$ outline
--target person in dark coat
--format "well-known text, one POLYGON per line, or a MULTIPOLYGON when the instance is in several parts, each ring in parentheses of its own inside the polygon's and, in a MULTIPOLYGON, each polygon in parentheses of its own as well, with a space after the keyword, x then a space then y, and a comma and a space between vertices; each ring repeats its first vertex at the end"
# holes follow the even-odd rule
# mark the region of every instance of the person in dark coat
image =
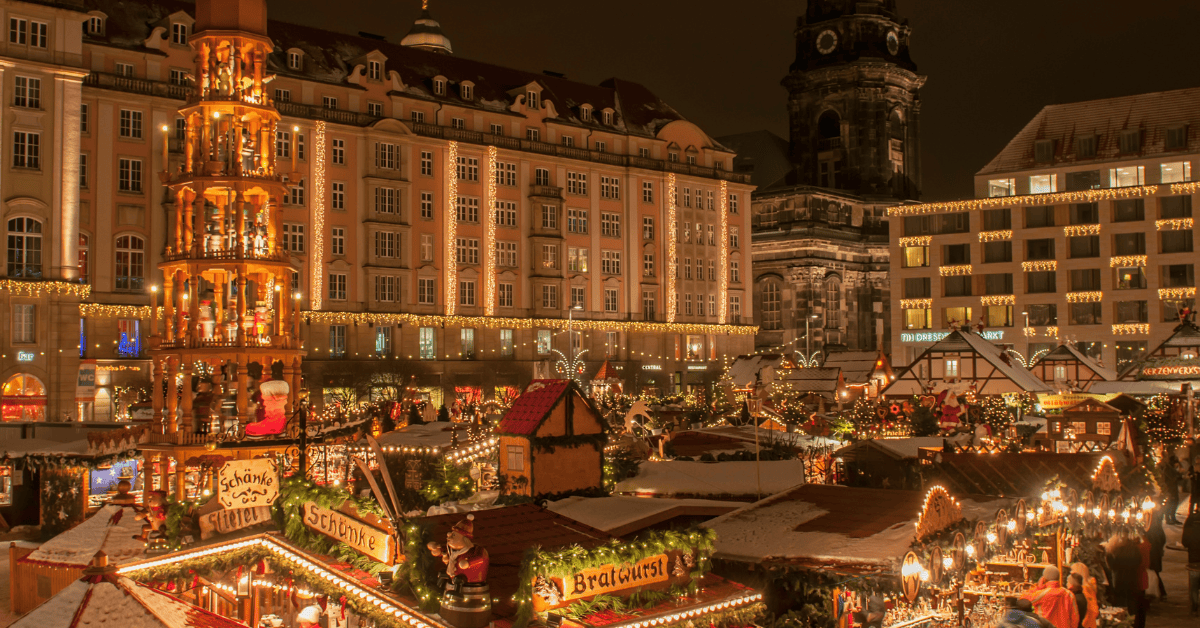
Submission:
POLYGON ((1163 477, 1164 481, 1163 490, 1165 494, 1164 508, 1167 524, 1180 525, 1175 515, 1179 505, 1179 486, 1182 476, 1178 462, 1173 454, 1168 452, 1164 459, 1163 477))
POLYGON ((1080 574, 1074 573, 1070 573, 1068 580, 1068 588, 1074 595, 1080 621, 1076 628, 1082 628, 1083 621, 1088 612, 1088 601, 1083 588, 1083 578, 1080 574))
POLYGON ((1200 615, 1200 513, 1192 513, 1184 522, 1181 541, 1188 551, 1188 581, 1191 616, 1200 615))
POLYGON ((1146 540, 1150 542, 1149 570, 1155 572, 1158 578, 1159 597, 1166 597, 1165 587, 1162 580, 1161 573, 1163 569, 1163 560, 1166 538, 1162 522, 1163 514, 1154 510, 1150 527, 1146 533, 1146 540))
POLYGON ((1107 565, 1111 579, 1108 591, 1110 605, 1126 608, 1131 618, 1137 614, 1141 598, 1140 580, 1142 576, 1139 572, 1142 560, 1141 553, 1137 543, 1125 536, 1115 536, 1109 542, 1107 550, 1107 565))

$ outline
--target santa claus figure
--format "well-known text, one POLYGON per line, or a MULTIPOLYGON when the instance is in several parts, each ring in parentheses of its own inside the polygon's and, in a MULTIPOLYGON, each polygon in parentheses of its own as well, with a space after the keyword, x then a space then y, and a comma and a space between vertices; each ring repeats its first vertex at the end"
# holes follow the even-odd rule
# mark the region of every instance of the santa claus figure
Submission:
POLYGON ((446 543, 442 545, 432 542, 427 545, 433 557, 440 557, 446 565, 445 574, 439 574, 439 587, 444 587, 447 592, 457 593, 464 584, 486 584, 489 564, 489 558, 486 549, 475 545, 473 539, 473 515, 468 514, 467 518, 455 524, 448 533, 446 543))

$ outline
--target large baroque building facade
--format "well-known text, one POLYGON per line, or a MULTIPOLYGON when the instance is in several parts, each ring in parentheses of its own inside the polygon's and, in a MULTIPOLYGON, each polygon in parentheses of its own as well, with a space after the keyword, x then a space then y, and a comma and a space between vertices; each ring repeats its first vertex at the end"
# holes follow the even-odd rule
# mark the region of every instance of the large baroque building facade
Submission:
MULTIPOLYGON (((290 285, 266 285, 234 314, 189 305, 179 325, 297 325, 302 340, 303 384, 317 403, 366 374, 384 387, 450 406, 455 397, 486 398, 553 372, 560 355, 582 360, 585 379, 607 358, 631 389, 669 393, 715 381, 723 359, 752 349, 750 176, 733 170, 732 153, 641 85, 614 78, 596 86, 455 57, 448 37, 426 12, 400 44, 370 34, 348 35, 271 20, 262 78, 238 74, 245 68, 216 56, 211 74, 196 77, 195 4, 170 0, 60 0, 53 2, 0 1, 8 32, 0 46, 0 94, 5 102, 2 189, 7 259, 0 297, 6 315, 0 362, 5 420, 110 419, 130 405, 153 374, 148 354, 152 307, 163 307, 164 269, 188 247, 209 247, 218 258, 222 242, 258 237, 253 246, 286 254, 290 285), (228 219, 240 199, 201 199, 192 212, 178 211, 170 184, 196 150, 188 137, 205 137, 214 172, 246 167, 248 148, 267 143, 281 184, 270 200, 279 218, 246 227, 228 219), (216 117, 189 135, 186 111, 198 80, 237 85, 261 78, 266 86, 259 96, 281 115, 273 135, 216 117)), ((263 1, 200 2, 200 10, 265 12, 263 1)), ((217 283, 186 297, 205 300, 228 289, 217 283)))
POLYGON ((910 29, 898 16, 894 0, 871 1, 811 0, 796 29, 796 58, 782 84, 787 90, 790 137, 786 141, 756 133, 720 138, 740 152, 736 170, 751 174, 758 189, 753 196, 752 222, 754 269, 753 297, 760 347, 786 346, 799 351, 863 350, 890 349, 891 319, 884 310, 890 298, 887 207, 918 198, 920 191, 919 134, 919 90, 924 82, 909 54, 910 29))

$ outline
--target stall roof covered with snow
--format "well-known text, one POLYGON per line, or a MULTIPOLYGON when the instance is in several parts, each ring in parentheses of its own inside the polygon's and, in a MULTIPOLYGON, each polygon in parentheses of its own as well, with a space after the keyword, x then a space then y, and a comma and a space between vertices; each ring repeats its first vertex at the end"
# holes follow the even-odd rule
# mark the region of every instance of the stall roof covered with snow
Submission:
POLYGON ((104 551, 112 565, 142 558, 146 546, 144 540, 132 538, 141 534, 143 522, 135 519, 136 511, 130 506, 107 505, 78 525, 49 540, 32 553, 22 558, 20 562, 59 567, 83 568, 89 565, 97 552, 104 551))
MULTIPOLYGON (((386 450, 392 446, 401 450, 438 451, 450 448, 452 440, 452 422, 431 422, 421 424, 409 425, 381 435, 378 439, 379 444, 386 450)), ((465 427, 461 425, 457 428, 462 432, 460 438, 466 440, 465 427)))
POLYGON ((795 362, 789 357, 783 354, 766 354, 744 355, 737 357, 722 378, 722 382, 731 386, 736 389, 745 389, 757 384, 762 385, 770 384, 776 380, 776 371, 795 368, 795 362))
POLYGON ((1056 388, 1077 391, 1087 392, 1094 383, 1102 381, 1113 381, 1119 379, 1115 370, 1106 367, 1080 351, 1071 343, 1064 343, 1040 357, 1029 371, 1046 383, 1056 388))
POLYGON ((551 511, 601 530, 615 536, 625 536, 670 522, 707 520, 733 511, 744 506, 745 502, 692 499, 672 499, 614 496, 593 498, 574 496, 548 504, 551 511))
POLYGON ((881 350, 876 352, 866 351, 839 351, 828 353, 822 365, 827 368, 840 368, 843 385, 871 390, 872 396, 886 386, 895 376, 888 357, 881 350))
POLYGON ((995 345, 975 332, 955 330, 934 344, 896 378, 894 382, 883 391, 883 395, 904 397, 923 394, 936 387, 936 382, 957 381, 968 384, 978 395, 997 395, 1007 393, 1027 393, 1052 392, 1052 388, 1028 371, 1016 364, 995 345))
MULTIPOLYGON (((899 561, 915 539, 923 507, 931 492, 862 488, 833 485, 808 484, 785 491, 704 524, 718 533, 714 558, 759 565, 831 570, 853 573, 882 573, 898 571, 899 561)), ((956 503, 961 506, 960 518, 992 517, 1004 503, 981 497, 979 501, 963 499, 956 503)))
POLYGON ((730 461, 713 463, 677 461, 642 462, 636 476, 619 482, 614 491, 618 494, 651 497, 712 498, 742 501, 778 492, 805 482, 805 468, 803 460, 790 460, 754 462, 730 461))
POLYGON ((836 367, 813 367, 809 368, 800 368, 789 370, 781 381, 793 392, 803 395, 813 395, 821 397, 829 401, 835 400, 839 392, 844 386, 841 370, 836 367))
POLYGON ((1135 362, 1122 373, 1120 379, 1124 382, 1140 382, 1144 381, 1165 382, 1171 386, 1173 392, 1179 392, 1182 383, 1190 383, 1195 387, 1200 377, 1200 329, 1190 320, 1184 320, 1174 329, 1172 334, 1157 347, 1146 354, 1145 358, 1135 362))

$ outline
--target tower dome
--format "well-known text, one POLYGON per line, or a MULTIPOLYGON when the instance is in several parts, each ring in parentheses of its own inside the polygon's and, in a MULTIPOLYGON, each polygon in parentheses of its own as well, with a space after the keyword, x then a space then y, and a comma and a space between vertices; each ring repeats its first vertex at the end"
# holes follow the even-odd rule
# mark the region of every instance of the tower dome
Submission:
POLYGON ((451 43, 449 39, 442 30, 441 26, 430 14, 428 10, 428 2, 424 2, 422 12, 412 28, 401 41, 401 45, 407 46, 444 54, 453 54, 451 43))

